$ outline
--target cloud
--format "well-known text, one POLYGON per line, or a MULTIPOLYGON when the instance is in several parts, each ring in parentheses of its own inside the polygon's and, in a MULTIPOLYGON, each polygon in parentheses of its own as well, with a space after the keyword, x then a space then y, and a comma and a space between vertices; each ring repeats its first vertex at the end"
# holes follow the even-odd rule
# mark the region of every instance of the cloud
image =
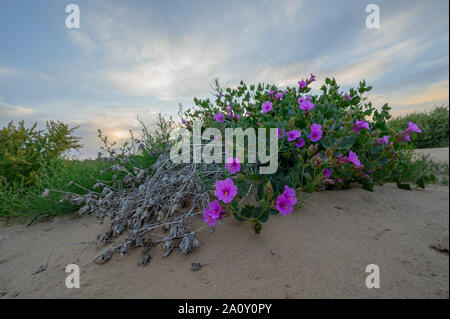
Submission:
POLYGON ((71 30, 71 31, 66 34, 68 34, 70 39, 77 45, 83 49, 85 53, 89 54, 94 52, 96 48, 96 44, 94 40, 86 33, 80 30, 71 30))
POLYGON ((16 106, 10 105, 1 100, 0 101, 0 116, 3 117, 7 117, 16 118, 20 117, 27 116, 34 113, 36 111, 35 110, 18 106, 16 106))
POLYGON ((12 75, 16 74, 16 70, 9 68, 5 68, 0 66, 0 77, 3 76, 12 75))
POLYGON ((421 91, 413 90, 407 91, 401 96, 397 96, 391 103, 394 105, 413 105, 426 104, 432 106, 436 105, 440 103, 448 104, 449 98, 449 81, 441 81, 443 82, 434 83, 426 87, 421 89, 421 91))
POLYGON ((184 39, 181 43, 169 43, 166 41, 161 41, 158 47, 161 52, 155 53, 149 61, 145 63, 135 65, 130 68, 120 69, 112 69, 106 70, 103 74, 107 80, 116 88, 127 94, 133 95, 152 96, 162 100, 170 100, 191 97, 198 93, 204 92, 213 76, 212 70, 219 68, 227 60, 227 49, 218 43, 211 45, 205 50, 206 43, 198 39, 184 39))

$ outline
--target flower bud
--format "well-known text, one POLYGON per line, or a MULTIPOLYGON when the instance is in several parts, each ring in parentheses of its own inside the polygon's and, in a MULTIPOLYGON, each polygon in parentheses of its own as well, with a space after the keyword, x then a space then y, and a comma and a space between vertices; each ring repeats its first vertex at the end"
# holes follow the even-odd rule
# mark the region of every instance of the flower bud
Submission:
POLYGON ((318 150, 318 145, 316 144, 312 144, 314 145, 310 145, 310 147, 308 149, 308 154, 311 155, 315 154, 318 150))
POLYGON ((320 155, 321 154, 316 154, 313 158, 313 165, 316 167, 322 166, 323 161, 320 155))
POLYGON ((266 197, 269 201, 272 198, 273 194, 273 188, 270 181, 268 181, 265 186, 265 191, 266 197))

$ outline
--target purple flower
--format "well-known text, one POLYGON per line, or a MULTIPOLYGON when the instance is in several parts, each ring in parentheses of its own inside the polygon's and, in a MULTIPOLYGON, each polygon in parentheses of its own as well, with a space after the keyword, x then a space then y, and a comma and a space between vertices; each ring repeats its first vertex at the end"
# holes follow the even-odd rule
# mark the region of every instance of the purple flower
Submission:
POLYGON ((218 113, 214 115, 214 119, 215 118, 217 122, 223 122, 224 118, 224 114, 222 113, 218 113))
POLYGON ((410 132, 415 132, 420 133, 423 131, 421 130, 420 130, 416 124, 412 122, 408 122, 408 129, 405 130, 402 134, 403 139, 409 142, 411 142, 411 139, 409 135, 410 132))
POLYGON ((211 227, 215 226, 218 220, 218 216, 211 214, 211 212, 209 210, 205 209, 203 215, 203 220, 211 227))
POLYGON ((234 117, 235 120, 239 120, 241 116, 237 114, 235 114, 234 117))
POLYGON ((267 101, 263 103, 262 106, 262 112, 265 113, 266 113, 272 110, 272 103, 269 101, 267 101))
POLYGON ((217 222, 217 221, 223 217, 223 213, 224 211, 217 200, 212 201, 214 202, 209 203, 209 206, 207 210, 205 207, 203 215, 203 219, 209 226, 213 227, 217 222))
POLYGON ((323 173, 326 179, 330 179, 331 175, 332 175, 331 171, 327 168, 325 168, 324 170, 323 168, 323 173))
POLYGON ((233 117, 233 113, 228 113, 227 115, 229 119, 232 119, 233 117))
POLYGON ((297 138, 301 136, 301 132, 299 130, 293 129, 295 130, 292 130, 288 132, 287 133, 287 141, 293 141, 297 139, 297 138))
POLYGON ((386 135, 381 138, 376 139, 376 143, 381 144, 379 145, 383 144, 387 144, 385 145, 389 144, 389 136, 386 135))
POLYGON ((353 130, 353 132, 357 132, 364 128, 368 130, 370 130, 369 124, 364 120, 360 121, 357 120, 354 125, 353 130))
POLYGON ((183 118, 181 122, 183 125, 186 124, 186 122, 183 118))
POLYGON ((309 138, 312 142, 316 142, 320 140, 321 139, 323 134, 321 129, 321 125, 315 123, 311 125, 311 132, 309 136, 309 138))
POLYGON ((361 166, 361 162, 360 162, 356 153, 355 153, 351 150, 350 149, 348 157, 348 161, 353 163, 353 164, 357 166, 361 166))
POLYGON ((363 178, 370 179, 370 176, 367 174, 363 172, 363 174, 362 172, 360 176, 363 178))
POLYGON ((294 189, 290 188, 286 185, 285 186, 284 192, 280 195, 285 198, 289 201, 291 205, 293 205, 297 203, 296 193, 294 189))
POLYGON ((282 96, 283 98, 283 93, 281 92, 277 92, 279 93, 276 93, 275 97, 279 100, 281 100, 282 96))
POLYGON ((415 132, 420 133, 423 131, 421 130, 420 130, 416 124, 412 122, 408 122, 408 129, 402 134, 405 135, 406 135, 410 133, 411 132, 415 132))
POLYGON ((211 210, 212 214, 221 216, 221 215, 224 211, 224 210, 220 205, 218 201, 219 200, 213 200, 209 205, 209 210, 211 210))
POLYGON ((312 99, 311 95, 307 94, 305 94, 304 98, 307 100, 311 101, 312 99))
POLYGON ((300 104, 300 98, 299 101, 299 108, 303 110, 307 113, 311 110, 313 110, 315 109, 315 105, 311 102, 312 101, 306 100, 300 104))
POLYGON ((276 205, 275 206, 278 211, 285 216, 293 212, 293 206, 289 200, 284 197, 284 196, 281 195, 277 197, 276 205))
POLYGON ((310 83, 316 80, 316 76, 311 73, 310 75, 310 79, 307 81, 310 83))
POLYGON ((352 99, 350 95, 346 93, 344 96, 348 101, 351 101, 352 99))
POLYGON ((279 139, 284 137, 286 134, 285 130, 283 129, 285 128, 278 128, 278 137, 279 139))
POLYGON ((228 178, 222 181, 217 181, 215 185, 216 189, 214 194, 217 198, 225 203, 230 203, 236 195, 237 193, 237 188, 234 184, 232 180, 228 178))
POLYGON ((305 140, 303 138, 299 138, 296 144, 294 145, 298 148, 302 148, 305 144, 305 140))
POLYGON ((225 166, 226 168, 230 174, 234 174, 240 171, 241 169, 239 158, 230 158, 226 161, 225 166))
POLYGON ((272 95, 276 92, 272 90, 268 92, 269 96, 272 97, 274 96, 272 95))
POLYGON ((302 80, 298 82, 299 86, 299 90, 301 90, 307 86, 307 83, 304 81, 302 80))

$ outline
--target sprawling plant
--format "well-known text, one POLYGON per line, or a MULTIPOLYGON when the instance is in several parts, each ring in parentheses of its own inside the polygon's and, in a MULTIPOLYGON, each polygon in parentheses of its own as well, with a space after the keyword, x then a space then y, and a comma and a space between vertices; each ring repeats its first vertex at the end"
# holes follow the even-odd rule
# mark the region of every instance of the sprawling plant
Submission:
POLYGON ((313 74, 310 78, 299 81, 298 86, 281 89, 274 85, 247 85, 242 82, 237 88, 223 90, 216 80, 216 92, 214 101, 194 98, 196 107, 181 113, 183 125, 189 130, 193 130, 194 122, 201 121, 204 128, 213 127, 221 130, 223 136, 226 128, 278 128, 279 149, 278 158, 279 166, 276 174, 266 175, 258 174, 258 164, 248 164, 248 152, 245 152, 245 158, 226 158, 224 168, 224 178, 215 182, 213 192, 215 197, 204 211, 203 218, 208 225, 213 226, 225 216, 232 215, 239 221, 250 221, 256 233, 260 232, 263 223, 267 221, 271 214, 289 215, 300 201, 297 198, 298 192, 311 192, 316 190, 333 189, 337 190, 350 187, 354 183, 359 183, 367 190, 372 190, 375 184, 381 184, 388 180, 395 180, 400 187, 407 188, 402 182, 398 166, 399 151, 410 141, 411 132, 422 132, 414 123, 410 122, 407 129, 401 132, 395 132, 387 127, 386 122, 390 117, 390 107, 386 104, 378 110, 368 101, 364 94, 372 89, 362 80, 357 89, 351 89, 346 93, 340 91, 340 87, 334 79, 327 78, 318 95, 311 94, 310 84, 316 80, 313 74), (257 204, 243 204, 244 199, 253 191, 257 204))

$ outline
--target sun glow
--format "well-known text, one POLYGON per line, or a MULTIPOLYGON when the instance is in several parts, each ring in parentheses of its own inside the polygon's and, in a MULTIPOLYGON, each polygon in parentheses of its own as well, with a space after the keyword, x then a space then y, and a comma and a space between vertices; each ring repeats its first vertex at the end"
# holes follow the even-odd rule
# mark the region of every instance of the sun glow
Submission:
POLYGON ((130 137, 130 135, 129 131, 123 130, 116 130, 112 132, 113 139, 114 138, 120 140, 125 139, 130 137))

